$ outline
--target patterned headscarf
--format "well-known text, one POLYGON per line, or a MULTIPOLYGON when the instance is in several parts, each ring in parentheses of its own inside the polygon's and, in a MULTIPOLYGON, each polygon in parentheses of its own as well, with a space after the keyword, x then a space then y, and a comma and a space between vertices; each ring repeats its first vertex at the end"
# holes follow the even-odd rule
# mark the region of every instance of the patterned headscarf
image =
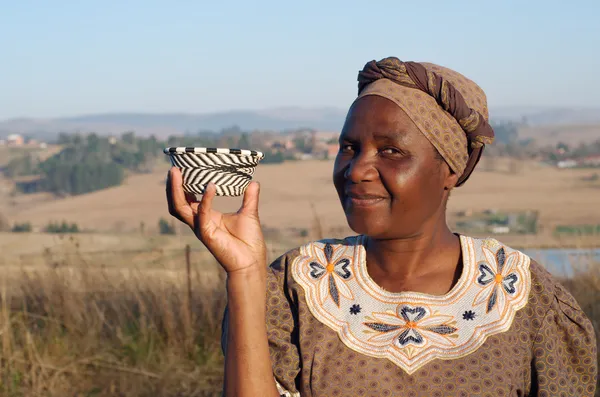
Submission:
POLYGON ((378 62, 374 61, 368 62, 358 76, 358 99, 367 95, 376 95, 384 97, 396 103, 412 120, 433 145, 455 173, 459 175, 457 186, 462 185, 468 178, 479 161, 485 145, 494 142, 494 132, 488 121, 488 111, 485 93, 478 85, 455 71, 431 63, 404 62, 394 57, 389 57, 378 62))

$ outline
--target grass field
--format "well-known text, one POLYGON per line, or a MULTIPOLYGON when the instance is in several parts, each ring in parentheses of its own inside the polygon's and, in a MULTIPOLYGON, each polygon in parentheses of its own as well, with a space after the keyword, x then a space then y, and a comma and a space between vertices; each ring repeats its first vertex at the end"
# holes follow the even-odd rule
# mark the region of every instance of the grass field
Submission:
MULTIPOLYGON (((123 186, 77 197, 57 199, 47 195, 0 198, 0 211, 12 222, 30 222, 39 228, 52 221, 67 220, 94 232, 75 235, 55 235, 43 233, 0 233, 0 265, 3 271, 0 280, 0 395, 10 397, 114 397, 195 397, 220 395, 223 361, 219 344, 221 315, 225 304, 223 273, 188 229, 176 223, 178 235, 162 236, 155 233, 159 218, 171 219, 166 208, 164 180, 168 169, 166 165, 155 173, 130 177, 123 186), (190 247, 188 272, 185 248, 190 247), (144 234, 140 229, 140 222, 145 223, 144 234)), ((467 184, 453 192, 449 206, 450 222, 455 211, 495 208, 501 210, 538 209, 546 231, 556 224, 600 223, 600 183, 584 180, 591 170, 558 170, 528 162, 512 165, 505 160, 496 160, 493 172, 485 161, 467 184)), ((350 234, 331 182, 332 162, 313 161, 259 166, 256 177, 262 184, 261 216, 268 235, 269 255, 271 259, 303 241, 328 236, 350 234), (289 228, 305 229, 309 234, 300 237, 284 232, 289 228)), ((600 271, 595 267, 565 282, 600 331, 600 271)), ((598 244, 598 235, 586 240, 558 240, 546 232, 536 236, 500 236, 501 241, 514 246, 598 244)), ((218 209, 229 211, 238 209, 240 198, 218 198, 218 209)))
MULTIPOLYGON (((170 251, 169 259, 138 267, 130 256, 115 254, 103 265, 85 260, 85 255, 76 256, 78 237, 65 237, 63 258, 72 258, 66 262, 56 262, 49 258, 46 263, 27 266, 5 264, 0 281, 0 395, 10 397, 61 397, 65 396, 128 397, 184 397, 219 396, 222 382, 223 359, 220 349, 220 322, 225 303, 224 276, 218 265, 200 250, 191 250, 189 272, 184 251, 170 251)), ((600 331, 600 273, 597 266, 564 282, 600 331)))
MULTIPOLYGON (((596 204, 600 201, 600 181, 585 181, 594 171, 569 169, 561 170, 525 161, 519 162, 513 167, 506 163, 510 160, 494 160, 494 171, 487 171, 486 158, 467 183, 453 192, 449 205, 450 221, 454 212, 467 209, 478 210, 492 208, 503 210, 531 209, 540 211, 540 222, 546 226, 558 224, 600 223, 600 212, 596 204)), ((45 195, 4 198, 0 201, 0 211, 13 222, 30 222, 35 226, 42 227, 52 221, 76 222, 81 228, 101 232, 125 232, 139 230, 142 221, 147 231, 156 230, 158 221, 161 217, 168 218, 165 195, 165 178, 169 167, 166 163, 154 173, 132 176, 121 186, 79 196, 58 199, 45 195)), ((313 207, 325 230, 340 230, 340 234, 347 232, 345 219, 331 181, 333 162, 329 161, 286 162, 282 165, 259 165, 255 178, 262 183, 260 213, 263 224, 270 228, 310 228, 313 221, 313 207)), ((216 207, 225 211, 237 210, 240 198, 217 198, 216 207)))

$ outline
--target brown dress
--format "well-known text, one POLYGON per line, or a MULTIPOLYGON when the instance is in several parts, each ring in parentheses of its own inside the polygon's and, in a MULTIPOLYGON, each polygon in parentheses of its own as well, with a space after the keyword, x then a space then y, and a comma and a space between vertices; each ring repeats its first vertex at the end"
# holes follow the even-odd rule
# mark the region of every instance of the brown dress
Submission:
MULTIPOLYGON (((363 238, 359 236, 340 240, 327 240, 311 243, 289 252, 271 264, 268 274, 267 327, 274 376, 282 396, 323 397, 344 396, 594 396, 597 374, 596 347, 593 327, 571 295, 541 266, 522 253, 491 239, 484 240, 461 236, 463 271, 456 285, 447 294, 440 296, 409 292, 393 293, 383 290, 368 276, 363 238)), ((227 313, 224 319, 223 342, 227 338, 227 313)))

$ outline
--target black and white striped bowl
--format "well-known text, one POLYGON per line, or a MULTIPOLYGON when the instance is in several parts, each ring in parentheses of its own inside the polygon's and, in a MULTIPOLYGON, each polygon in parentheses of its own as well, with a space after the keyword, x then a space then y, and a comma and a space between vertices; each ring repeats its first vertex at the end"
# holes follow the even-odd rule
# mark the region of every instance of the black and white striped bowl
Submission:
POLYGON ((216 196, 242 196, 249 184, 260 160, 264 158, 264 154, 259 151, 236 149, 193 147, 168 147, 163 150, 170 158, 171 164, 182 171, 183 181, 183 190, 194 195, 199 201, 209 181, 216 185, 216 196))

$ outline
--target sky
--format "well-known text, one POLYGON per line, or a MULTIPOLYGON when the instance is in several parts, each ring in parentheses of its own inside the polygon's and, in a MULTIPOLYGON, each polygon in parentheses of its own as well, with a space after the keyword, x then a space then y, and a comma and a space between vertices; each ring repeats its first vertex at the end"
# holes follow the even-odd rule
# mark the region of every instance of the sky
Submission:
POLYGON ((408 61, 428 61, 455 69, 476 82, 486 91, 489 107, 537 106, 600 107, 600 1, 581 1, 489 1, 315 0, 293 1, 269 0, 75 1, 0 0, 0 120, 22 117, 50 118, 109 112, 188 112, 195 113, 294 106, 347 108, 356 96, 358 71, 370 60, 393 56, 408 61))

